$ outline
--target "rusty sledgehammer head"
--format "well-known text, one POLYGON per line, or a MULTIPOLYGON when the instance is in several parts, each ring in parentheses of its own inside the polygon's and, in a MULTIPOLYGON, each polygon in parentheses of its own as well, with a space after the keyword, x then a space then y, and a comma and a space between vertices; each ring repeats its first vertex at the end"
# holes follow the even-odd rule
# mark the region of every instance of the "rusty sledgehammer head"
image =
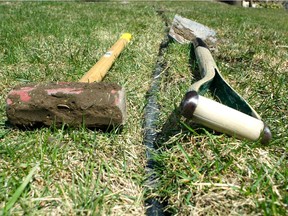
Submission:
POLYGON ((123 88, 117 84, 107 83, 61 83, 39 84, 32 84, 17 86, 9 92, 6 102, 7 106, 6 110, 9 123, 15 126, 29 128, 54 125, 58 127, 64 123, 73 127, 84 125, 89 128, 98 128, 105 129, 111 127, 122 125, 124 122, 126 117, 125 102, 125 93, 123 88))
POLYGON ((63 82, 43 84, 30 84, 17 86, 8 93, 6 111, 8 120, 11 125, 24 128, 31 128, 45 126, 54 126, 58 127, 64 124, 74 127, 84 126, 90 128, 110 129, 116 126, 120 126, 124 124, 126 117, 125 92, 123 88, 117 84, 100 82, 108 71, 117 57, 131 38, 130 33, 125 33, 120 38, 78 82, 63 82))

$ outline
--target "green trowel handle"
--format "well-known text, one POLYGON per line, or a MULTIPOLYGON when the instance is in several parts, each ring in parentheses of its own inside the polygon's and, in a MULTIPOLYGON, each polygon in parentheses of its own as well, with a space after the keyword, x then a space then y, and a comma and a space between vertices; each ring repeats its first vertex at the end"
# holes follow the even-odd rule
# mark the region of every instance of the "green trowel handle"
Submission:
POLYGON ((181 104, 181 111, 183 116, 196 122, 212 129, 219 132, 225 133, 238 138, 242 139, 246 139, 256 141, 260 139, 263 144, 268 143, 271 138, 271 133, 268 127, 264 123, 264 122, 256 118, 250 116, 217 102, 199 95, 196 91, 190 91, 186 93, 186 94, 181 104))
POLYGON ((188 91, 195 91, 202 95, 208 90, 213 93, 213 95, 217 97, 221 102, 223 104, 246 114, 261 120, 261 118, 257 112, 252 108, 246 100, 242 97, 228 84, 220 73, 220 72, 207 45, 199 38, 196 38, 193 42, 195 55, 200 69, 201 79, 191 85, 188 91))

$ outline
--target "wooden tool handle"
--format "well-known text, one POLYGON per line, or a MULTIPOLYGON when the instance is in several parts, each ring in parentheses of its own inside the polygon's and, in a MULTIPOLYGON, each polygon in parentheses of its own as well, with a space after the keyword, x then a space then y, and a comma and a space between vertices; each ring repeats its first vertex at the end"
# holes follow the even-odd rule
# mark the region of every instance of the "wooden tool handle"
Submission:
POLYGON ((108 71, 116 59, 127 44, 131 39, 132 35, 128 33, 124 33, 120 38, 100 59, 79 81, 80 82, 89 82, 89 83, 93 82, 97 82, 101 81, 108 71))
POLYGON ((198 95, 196 91, 187 92, 181 104, 182 114, 184 116, 187 118, 191 118, 194 122, 198 123, 215 130, 216 131, 228 134, 235 137, 255 141, 261 139, 261 143, 268 143, 271 139, 272 135, 268 127, 264 123, 264 122, 256 118, 250 116, 217 102, 207 98, 198 95))

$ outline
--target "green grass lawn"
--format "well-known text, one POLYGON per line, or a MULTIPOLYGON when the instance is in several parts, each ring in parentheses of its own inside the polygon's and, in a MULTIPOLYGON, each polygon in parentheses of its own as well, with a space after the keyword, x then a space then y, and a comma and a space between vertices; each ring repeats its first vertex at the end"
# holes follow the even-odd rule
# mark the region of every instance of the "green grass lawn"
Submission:
POLYGON ((0 214, 23 215, 145 215, 146 208, 144 202, 147 197, 154 197, 165 203, 165 212, 175 215, 286 215, 288 207, 288 173, 287 154, 288 142, 287 77, 288 67, 288 13, 281 9, 255 9, 232 7, 226 4, 207 2, 137 2, 125 4, 117 3, 40 3, 0 2, 0 178, 0 214), (273 134, 272 142, 264 146, 257 142, 244 141, 208 130, 198 125, 193 124, 178 116, 177 109, 182 98, 191 83, 193 70, 189 62, 189 45, 170 43, 164 55, 165 68, 161 74, 161 82, 157 97, 161 112, 157 124, 159 149, 156 156, 157 187, 150 189, 145 186, 147 176, 145 171, 146 161, 145 147, 143 143, 143 114, 160 44, 167 34, 165 22, 156 10, 162 10, 170 25, 175 13, 212 27, 217 33, 218 42, 213 54, 219 68, 225 78, 255 109, 270 127, 273 134), (121 132, 113 131, 109 133, 81 128, 45 128, 27 131, 6 127, 5 101, 6 95, 15 85, 28 82, 77 81, 125 31, 133 34, 133 39, 117 60, 103 81, 116 82, 125 87, 127 95, 127 123, 121 132))

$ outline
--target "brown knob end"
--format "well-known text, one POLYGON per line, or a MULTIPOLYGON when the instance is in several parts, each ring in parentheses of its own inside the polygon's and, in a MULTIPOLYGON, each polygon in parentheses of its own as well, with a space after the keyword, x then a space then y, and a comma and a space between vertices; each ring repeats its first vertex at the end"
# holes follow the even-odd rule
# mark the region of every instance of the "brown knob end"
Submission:
POLYGON ((195 91, 190 91, 186 93, 182 101, 180 106, 181 112, 182 115, 187 118, 192 118, 193 116, 193 114, 196 108, 198 103, 199 97, 198 93, 195 91))
POLYGON ((272 134, 268 126, 266 125, 265 125, 263 130, 261 142, 263 144, 268 144, 272 138, 272 134))

